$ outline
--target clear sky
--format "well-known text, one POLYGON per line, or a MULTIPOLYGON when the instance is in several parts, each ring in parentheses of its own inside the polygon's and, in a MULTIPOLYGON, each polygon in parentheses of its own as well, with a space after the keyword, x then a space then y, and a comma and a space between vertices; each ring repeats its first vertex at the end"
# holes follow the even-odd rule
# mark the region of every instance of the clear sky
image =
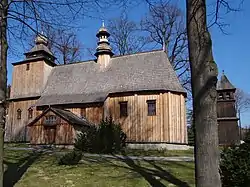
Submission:
MULTIPOLYGON (((225 29, 228 34, 226 35, 221 32, 218 28, 214 27, 210 30, 212 35, 213 46, 213 50, 214 58, 218 66, 220 72, 225 71, 225 73, 234 86, 243 89, 245 92, 250 93, 250 83, 247 81, 250 81, 250 52, 249 48, 250 40, 250 0, 245 0, 241 11, 237 12, 232 12, 224 16, 223 22, 230 25, 225 29)), ((105 11, 100 15, 95 15, 96 18, 87 18, 83 19, 81 24, 82 28, 78 30, 78 36, 81 41, 85 47, 96 47, 96 39, 95 35, 97 31, 101 25, 101 20, 103 19, 107 20, 118 15, 121 10, 115 9, 106 12, 105 11)), ((128 13, 131 20, 139 21, 146 13, 146 5, 141 4, 137 6, 130 7, 128 13)), ((11 62, 22 60, 22 58, 13 56, 9 56, 8 71, 8 82, 11 83, 11 77, 12 69, 11 62)), ((250 125, 250 112, 247 112, 242 115, 242 125, 250 125)), ((184 11, 185 8, 185 0, 180 0, 180 5, 184 11)))

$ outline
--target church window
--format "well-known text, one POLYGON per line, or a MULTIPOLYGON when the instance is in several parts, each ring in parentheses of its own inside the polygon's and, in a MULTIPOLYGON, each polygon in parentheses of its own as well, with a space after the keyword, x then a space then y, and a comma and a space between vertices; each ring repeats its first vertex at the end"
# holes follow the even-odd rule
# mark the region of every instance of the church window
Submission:
POLYGON ((33 110, 34 109, 30 108, 28 110, 28 119, 34 118, 33 117, 33 110))
POLYGON ((229 100, 230 98, 230 93, 228 91, 226 94, 226 99, 229 100))
POLYGON ((45 117, 45 124, 48 125, 52 125, 56 124, 57 117, 54 115, 49 115, 45 117))
POLYGON ((156 115, 156 100, 147 100, 148 110, 148 116, 152 116, 156 115))
POLYGON ((122 102, 118 103, 120 104, 120 117, 124 117, 128 116, 127 107, 127 101, 122 102))
POLYGON ((21 114, 22 112, 20 108, 17 110, 17 119, 21 119, 21 114))
POLYGON ((26 71, 30 70, 30 64, 28 64, 30 63, 26 64, 26 71))
POLYGON ((223 100, 223 93, 219 93, 219 98, 217 99, 222 100, 223 100))

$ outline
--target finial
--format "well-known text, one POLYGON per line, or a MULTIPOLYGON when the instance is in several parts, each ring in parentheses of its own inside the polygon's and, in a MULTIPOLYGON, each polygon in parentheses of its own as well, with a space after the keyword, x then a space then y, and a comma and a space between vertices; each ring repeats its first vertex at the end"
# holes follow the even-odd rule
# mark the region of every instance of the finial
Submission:
POLYGON ((47 46, 48 45, 48 41, 46 37, 40 34, 38 34, 35 40, 35 42, 37 45, 42 44, 46 45, 47 46))
POLYGON ((225 71, 223 69, 222 72, 223 76, 225 73, 225 71))
POLYGON ((102 27, 105 27, 104 20, 102 20, 102 27))

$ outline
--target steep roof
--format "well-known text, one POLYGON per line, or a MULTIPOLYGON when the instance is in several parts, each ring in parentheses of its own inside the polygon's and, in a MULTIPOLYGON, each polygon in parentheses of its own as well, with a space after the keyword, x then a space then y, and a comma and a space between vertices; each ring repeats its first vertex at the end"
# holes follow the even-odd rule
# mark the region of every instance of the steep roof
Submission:
POLYGON ((93 124, 89 122, 86 118, 83 117, 81 118, 76 115, 70 111, 57 108, 54 108, 50 107, 45 110, 32 121, 27 125, 30 126, 31 126, 37 122, 42 117, 48 112, 51 111, 65 120, 69 123, 73 125, 86 126, 92 126, 93 124))
POLYGON ((224 73, 223 71, 223 73, 220 80, 217 82, 217 90, 223 90, 236 89, 232 84, 224 73))
POLYGON ((141 53, 129 55, 113 57, 108 65, 105 69, 101 69, 99 64, 94 61, 89 61, 85 62, 54 67, 48 79, 46 87, 37 103, 38 106, 45 105, 80 103, 103 102, 109 93, 130 92, 137 91, 160 90, 172 91, 185 93, 185 91, 181 85, 166 55, 163 51, 153 51, 151 52, 141 53))

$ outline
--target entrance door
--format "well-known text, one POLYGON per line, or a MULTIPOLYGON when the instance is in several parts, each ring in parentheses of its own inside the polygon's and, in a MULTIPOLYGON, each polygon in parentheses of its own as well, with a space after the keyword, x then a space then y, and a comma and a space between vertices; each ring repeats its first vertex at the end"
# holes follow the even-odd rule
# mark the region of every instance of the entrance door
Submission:
POLYGON ((55 144, 56 130, 56 126, 44 126, 45 132, 45 144, 55 144))

